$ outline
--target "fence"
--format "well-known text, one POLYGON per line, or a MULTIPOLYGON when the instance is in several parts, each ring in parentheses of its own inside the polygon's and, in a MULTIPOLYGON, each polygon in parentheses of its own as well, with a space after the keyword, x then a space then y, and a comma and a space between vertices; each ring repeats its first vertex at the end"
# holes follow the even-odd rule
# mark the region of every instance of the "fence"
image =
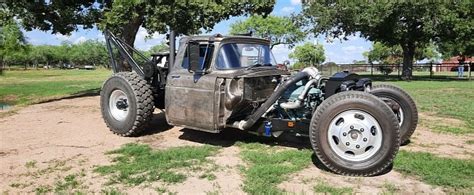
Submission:
MULTIPOLYGON (((338 64, 330 66, 325 65, 319 66, 318 69, 325 75, 331 75, 337 72, 342 71, 347 71, 363 75, 384 78, 389 78, 400 79, 402 74, 403 66, 402 64, 338 64)), ((437 63, 417 63, 413 65, 412 74, 413 72, 413 79, 460 79, 471 80, 472 76, 472 72, 474 69, 474 61, 469 63, 465 63, 464 66, 463 77, 461 78, 458 77, 458 68, 460 67, 458 63, 445 63, 441 64, 437 63)))

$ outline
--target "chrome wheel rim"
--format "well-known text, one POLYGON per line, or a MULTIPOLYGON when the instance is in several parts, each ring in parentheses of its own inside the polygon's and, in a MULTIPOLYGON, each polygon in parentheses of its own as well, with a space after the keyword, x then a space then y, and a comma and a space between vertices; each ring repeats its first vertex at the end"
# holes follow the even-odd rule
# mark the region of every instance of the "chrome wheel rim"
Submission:
POLYGON ((128 115, 129 111, 128 106, 128 99, 125 93, 121 90, 116 89, 112 92, 109 99, 109 108, 111 116, 116 120, 120 121, 124 121, 128 115))
POLYGON ((359 110, 348 110, 339 114, 332 119, 328 131, 328 137, 327 137, 331 150, 338 156, 345 160, 352 161, 363 161, 368 159, 375 155, 381 148, 383 136, 382 133, 381 128, 377 120, 367 112, 359 110))
POLYGON ((401 107, 401 105, 396 114, 399 121, 399 126, 401 126, 404 120, 404 116, 403 111, 401 107))

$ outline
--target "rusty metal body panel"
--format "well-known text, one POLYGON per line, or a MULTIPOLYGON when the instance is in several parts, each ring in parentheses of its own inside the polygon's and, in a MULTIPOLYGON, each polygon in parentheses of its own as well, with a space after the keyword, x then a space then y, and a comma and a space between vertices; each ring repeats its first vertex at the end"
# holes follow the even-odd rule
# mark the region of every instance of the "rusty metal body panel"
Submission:
MULTIPOLYGON (((277 69, 274 67, 264 67, 253 69, 243 69, 219 70, 215 65, 216 58, 221 45, 228 43, 253 43, 269 45, 269 40, 249 37, 222 37, 216 38, 205 36, 197 36, 195 37, 186 37, 181 39, 175 62, 172 66, 167 77, 165 100, 166 117, 169 124, 179 126, 216 133, 226 127, 227 120, 232 114, 241 113, 244 117, 247 112, 241 112, 244 108, 236 110, 225 106, 225 102, 229 99, 230 93, 226 93, 232 82, 237 82, 244 79, 249 80, 255 80, 260 81, 253 84, 261 87, 253 88, 246 86, 249 94, 247 96, 258 97, 260 102, 265 100, 266 96, 270 96, 277 84, 269 85, 261 85, 259 84, 271 82, 273 76, 288 75, 289 72, 277 69), (214 48, 209 66, 205 68, 204 74, 198 74, 190 72, 187 68, 183 67, 183 61, 185 58, 187 45, 189 41, 198 41, 204 44, 209 42, 210 38, 213 39, 214 48), (258 88, 260 91, 257 95, 253 90, 258 88)), ((249 102, 240 102, 241 105, 249 102)))

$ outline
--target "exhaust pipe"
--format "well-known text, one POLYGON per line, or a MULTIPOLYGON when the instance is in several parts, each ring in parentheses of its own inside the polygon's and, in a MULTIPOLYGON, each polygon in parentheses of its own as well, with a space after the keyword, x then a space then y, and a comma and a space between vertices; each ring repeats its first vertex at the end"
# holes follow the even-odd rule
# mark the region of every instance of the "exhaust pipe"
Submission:
POLYGON ((244 130, 248 129, 254 125, 263 114, 267 112, 267 111, 281 96, 285 92, 287 88, 301 80, 307 78, 319 78, 319 73, 317 69, 313 67, 309 67, 304 69, 300 72, 295 75, 279 86, 275 91, 247 120, 238 121, 234 122, 231 126, 239 129, 244 130))

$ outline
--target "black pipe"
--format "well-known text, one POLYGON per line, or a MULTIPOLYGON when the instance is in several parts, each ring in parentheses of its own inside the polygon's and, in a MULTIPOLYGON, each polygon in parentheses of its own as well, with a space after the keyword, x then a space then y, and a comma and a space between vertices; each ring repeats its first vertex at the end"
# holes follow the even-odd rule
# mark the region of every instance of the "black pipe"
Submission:
POLYGON ((241 127, 243 129, 247 129, 253 126, 264 113, 277 101, 286 90, 289 87, 293 85, 299 81, 305 78, 310 76, 307 72, 303 72, 303 71, 298 73, 294 76, 287 80, 286 82, 279 86, 277 90, 259 107, 244 123, 241 127))
POLYGON ((169 58, 168 63, 169 61, 169 67, 173 67, 174 66, 175 56, 175 45, 176 47, 175 40, 176 36, 175 31, 171 29, 169 35, 169 48, 170 52, 169 54, 169 58))

